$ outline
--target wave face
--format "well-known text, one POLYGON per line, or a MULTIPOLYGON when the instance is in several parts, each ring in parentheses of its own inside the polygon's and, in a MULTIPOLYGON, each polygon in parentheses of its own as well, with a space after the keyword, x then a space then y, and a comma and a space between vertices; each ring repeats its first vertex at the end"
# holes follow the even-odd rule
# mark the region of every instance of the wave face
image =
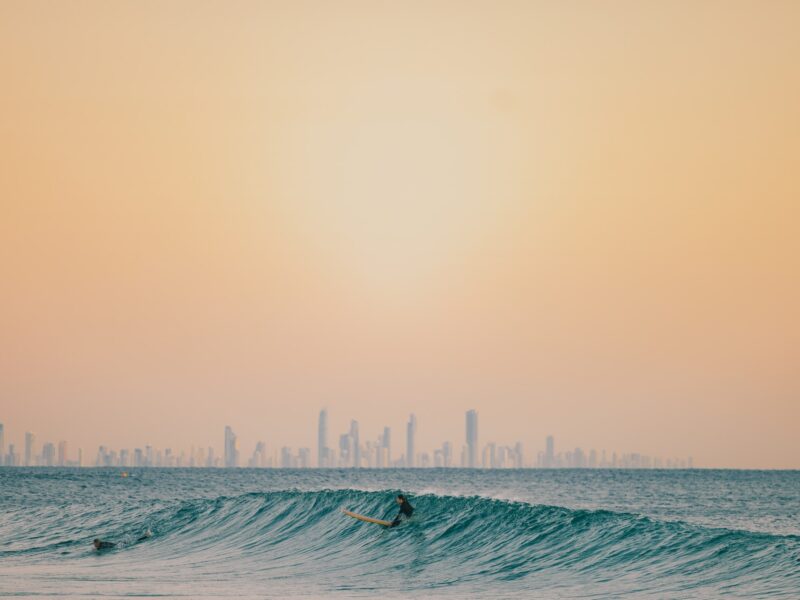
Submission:
POLYGON ((144 501, 137 492, 114 502, 91 502, 92 486, 86 486, 81 501, 53 498, 51 502, 12 502, 0 519, 0 593, 23 594, 58 594, 68 588, 72 595, 131 595, 146 594, 230 597, 417 596, 428 597, 648 597, 671 598, 726 597, 796 597, 800 588, 800 536, 712 527, 676 520, 662 520, 638 514, 600 509, 577 509, 488 498, 426 493, 411 496, 415 517, 392 529, 356 521, 339 513, 341 508, 383 518, 394 513, 394 489, 368 491, 345 489, 315 491, 294 489, 183 499, 156 496, 144 501), (95 534, 118 544, 114 549, 98 554, 88 546, 95 534), (138 540, 148 528, 152 537, 138 540))

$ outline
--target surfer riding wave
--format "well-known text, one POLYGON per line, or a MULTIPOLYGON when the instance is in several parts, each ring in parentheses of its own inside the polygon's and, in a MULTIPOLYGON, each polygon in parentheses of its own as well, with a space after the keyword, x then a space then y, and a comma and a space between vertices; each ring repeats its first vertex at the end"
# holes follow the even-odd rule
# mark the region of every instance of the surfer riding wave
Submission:
POLYGON ((401 506, 397 515, 391 523, 390 527, 394 527, 400 524, 402 517, 409 518, 413 515, 414 509, 403 494, 398 494, 396 498, 396 502, 401 506))
POLYGON ((353 518, 364 522, 377 524, 386 527, 395 527, 400 524, 403 519, 409 518, 413 515, 414 509, 403 494, 396 495, 396 503, 400 506, 399 511, 393 520, 378 519, 359 514, 342 508, 341 511, 345 514, 353 518))

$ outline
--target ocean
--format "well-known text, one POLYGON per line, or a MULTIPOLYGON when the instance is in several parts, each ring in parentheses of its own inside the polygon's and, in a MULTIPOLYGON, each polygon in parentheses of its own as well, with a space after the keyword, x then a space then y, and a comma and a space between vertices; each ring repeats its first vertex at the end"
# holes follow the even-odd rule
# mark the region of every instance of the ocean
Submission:
POLYGON ((0 596, 29 597, 348 598, 800 598, 800 471, 650 470, 294 470, 130 469, 126 478, 120 469, 36 469, 0 468, 0 596), (382 519, 396 515, 395 493, 406 493, 416 510, 413 518, 392 529, 357 521, 340 514, 341 507, 382 519), (117 545, 99 553, 90 545, 96 536, 117 545))

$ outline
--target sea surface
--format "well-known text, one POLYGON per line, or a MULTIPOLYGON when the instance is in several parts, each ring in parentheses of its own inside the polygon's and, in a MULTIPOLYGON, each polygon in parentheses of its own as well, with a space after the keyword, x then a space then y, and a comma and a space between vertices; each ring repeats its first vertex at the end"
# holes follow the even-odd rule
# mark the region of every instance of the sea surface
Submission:
POLYGON ((125 478, 119 469, 34 469, 0 468, 0 596, 28 597, 351 598, 800 598, 800 471, 520 470, 273 470, 131 469, 125 478), (405 492, 416 509, 413 518, 392 529, 357 521, 340 514, 342 508, 381 518, 395 516, 394 494, 405 492), (97 553, 90 544, 95 536, 118 544, 115 548, 97 553))

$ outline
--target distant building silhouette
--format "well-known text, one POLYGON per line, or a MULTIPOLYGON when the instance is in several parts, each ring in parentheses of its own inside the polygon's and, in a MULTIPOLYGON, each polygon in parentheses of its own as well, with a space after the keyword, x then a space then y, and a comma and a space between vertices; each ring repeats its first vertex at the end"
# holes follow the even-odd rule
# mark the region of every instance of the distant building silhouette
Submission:
MULTIPOLYGON (((67 465, 68 460, 67 455, 67 442, 62 440, 58 445, 58 455, 57 464, 62 467, 67 465)), ((125 455, 127 458, 127 451, 125 451, 125 455)))
POLYGON ((347 467, 352 466, 352 437, 349 432, 345 434, 341 434, 339 440, 339 467, 347 467))
POLYGON ((384 427, 383 431, 378 437, 377 444, 372 445, 372 442, 367 442, 368 456, 368 467, 383 468, 391 467, 391 431, 389 427, 384 427))
POLYGON ((412 413, 410 416, 407 426, 407 436, 406 455, 405 466, 410 468, 415 466, 415 454, 416 450, 415 445, 415 441, 417 429, 417 421, 416 416, 412 413))
POLYGON ((43 466, 51 467, 55 466, 56 460, 56 454, 55 447, 52 443, 48 442, 44 444, 42 452, 42 462, 43 466))
POLYGON ((234 468, 239 466, 239 457, 238 440, 231 427, 226 425, 225 429, 224 452, 224 464, 226 468, 234 468))
POLYGON ((554 438, 552 435, 548 435, 546 439, 546 447, 544 461, 544 468, 553 468, 555 465, 554 442, 554 438))
POLYGON ((334 466, 329 463, 328 435, 328 414, 326 409, 320 410, 318 425, 318 457, 317 466, 322 468, 334 466))
POLYGON ((26 432, 25 435, 24 462, 24 466, 35 466, 35 447, 36 438, 35 434, 31 432, 26 432))
POLYGON ((478 454, 478 413, 474 410, 469 410, 466 414, 466 432, 467 458, 466 467, 470 468, 474 468, 478 467, 478 462, 477 458, 478 454))
POLYGON ((384 454, 383 457, 383 462, 386 467, 392 467, 391 442, 391 430, 388 426, 384 427, 384 431, 382 439, 382 445, 384 454))
POLYGON ((350 433, 352 441, 353 454, 352 459, 352 467, 356 468, 360 468, 361 464, 361 452, 359 436, 359 423, 355 420, 351 420, 350 433))
POLYGON ((448 441, 443 443, 442 449, 443 467, 448 468, 453 467, 453 455, 452 444, 448 441))

